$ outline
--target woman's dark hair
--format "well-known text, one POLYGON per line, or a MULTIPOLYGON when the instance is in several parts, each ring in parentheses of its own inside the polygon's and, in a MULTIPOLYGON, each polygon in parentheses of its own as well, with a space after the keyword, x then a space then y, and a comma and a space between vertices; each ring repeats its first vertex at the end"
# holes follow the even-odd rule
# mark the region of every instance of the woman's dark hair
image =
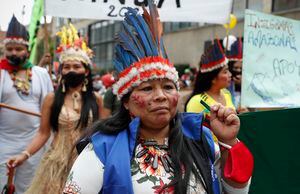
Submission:
MULTIPOLYGON (((88 82, 86 86, 87 90, 86 92, 82 92, 82 104, 80 118, 77 124, 76 128, 81 127, 79 128, 83 129, 88 126, 90 111, 92 111, 93 119, 93 121, 97 120, 99 116, 98 115, 98 106, 97 102, 96 97, 93 91, 93 86, 90 66, 88 65, 83 64, 85 68, 89 71, 89 74, 85 77, 87 78, 88 82)), ((53 131, 57 132, 59 130, 58 127, 58 120, 63 104, 64 104, 65 94, 62 90, 62 84, 59 84, 58 88, 55 92, 54 102, 53 103, 51 108, 50 123, 53 130, 53 131)))
POLYGON ((209 156, 210 150, 207 143, 203 133, 201 131, 201 138, 199 141, 195 141, 188 138, 183 135, 181 127, 182 127, 178 115, 175 117, 173 127, 171 124, 171 129, 169 137, 169 150, 172 161, 174 164, 174 180, 168 186, 175 186, 175 194, 183 194, 187 193, 189 183, 191 174, 195 176, 196 180, 200 181, 208 194, 213 193, 212 188, 211 168, 210 165, 209 156), (182 171, 182 163, 184 167, 184 174, 182 171))
MULTIPOLYGON (((196 142, 186 137, 184 137, 181 129, 181 125, 178 118, 180 116, 176 115, 176 116, 172 121, 170 126, 171 130, 169 136, 169 150, 172 161, 174 165, 174 179, 167 187, 175 186, 175 194, 185 194, 187 191, 188 185, 190 178, 192 172, 197 180, 202 181, 199 171, 205 183, 203 185, 206 189, 207 193, 212 193, 212 186, 211 176, 209 161, 208 157, 209 149, 208 145, 203 135, 201 135, 202 139, 196 142), (184 174, 182 169, 182 165, 184 165, 184 174)), ((116 134, 123 130, 127 129, 131 121, 131 118, 128 111, 124 107, 123 103, 128 100, 130 94, 126 94, 122 99, 122 103, 119 110, 116 114, 109 118, 105 120, 96 122, 90 130, 86 133, 82 139, 88 139, 93 134, 97 132, 108 134, 116 134)))
POLYGON ((216 78, 219 73, 222 69, 221 67, 210 72, 203 73, 199 70, 194 83, 194 88, 192 93, 188 99, 185 104, 185 112, 188 103, 192 97, 198 94, 200 94, 204 92, 209 90, 211 88, 213 79, 216 78))

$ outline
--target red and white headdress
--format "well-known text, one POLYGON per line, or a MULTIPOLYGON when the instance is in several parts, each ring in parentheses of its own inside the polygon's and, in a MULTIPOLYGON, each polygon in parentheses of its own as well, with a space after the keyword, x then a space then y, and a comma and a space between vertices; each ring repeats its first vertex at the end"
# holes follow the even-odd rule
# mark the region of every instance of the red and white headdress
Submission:
POLYGON ((214 70, 222 67, 228 64, 228 60, 225 55, 222 47, 219 41, 220 40, 216 40, 214 44, 209 47, 202 56, 200 62, 200 69, 201 73, 203 73, 210 72, 214 70))
POLYGON ((243 59, 243 46, 242 39, 240 38, 238 38, 231 46, 229 51, 226 54, 227 57, 229 61, 242 61, 243 59))
POLYGON ((161 34, 162 36, 162 28, 156 6, 150 0, 149 2, 150 15, 146 9, 144 9, 143 17, 134 8, 127 8, 128 11, 126 12, 122 30, 118 33, 116 42, 115 51, 114 65, 119 74, 119 79, 113 86, 113 93, 117 95, 119 99, 120 99, 134 88, 143 82, 155 79, 168 79, 174 82, 179 90, 178 73, 172 63, 168 59, 163 44, 161 34))

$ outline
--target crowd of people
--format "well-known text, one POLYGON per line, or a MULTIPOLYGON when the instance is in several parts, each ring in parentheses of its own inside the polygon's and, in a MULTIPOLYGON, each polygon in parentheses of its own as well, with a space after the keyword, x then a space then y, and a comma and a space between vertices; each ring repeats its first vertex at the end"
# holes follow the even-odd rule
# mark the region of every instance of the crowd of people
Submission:
POLYGON ((29 62, 28 35, 26 29, 14 16, 10 22, 5 41, 5 58, 0 61, 0 102, 15 109, 0 106, 0 189, 7 189, 7 171, 14 171, 15 194, 26 193, 30 194, 59 193, 73 194, 122 193, 206 193, 210 194, 227 193, 248 193, 254 164, 253 157, 250 151, 237 137, 241 123, 237 115, 249 109, 240 106, 242 56, 242 39, 237 39, 225 49, 217 39, 202 55, 197 73, 194 68, 187 68, 180 77, 172 62, 168 59, 162 39, 162 27, 156 6, 149 0, 149 13, 145 8, 142 15, 132 8, 127 8, 122 28, 116 37, 114 65, 115 71, 101 76, 92 74, 92 52, 73 25, 69 24, 57 33, 60 43, 56 51, 59 57, 59 65, 54 84, 43 64, 49 63, 50 56, 46 54, 38 66, 29 62), (180 97, 180 86, 194 88, 185 105, 185 110, 182 114, 177 109, 180 97))

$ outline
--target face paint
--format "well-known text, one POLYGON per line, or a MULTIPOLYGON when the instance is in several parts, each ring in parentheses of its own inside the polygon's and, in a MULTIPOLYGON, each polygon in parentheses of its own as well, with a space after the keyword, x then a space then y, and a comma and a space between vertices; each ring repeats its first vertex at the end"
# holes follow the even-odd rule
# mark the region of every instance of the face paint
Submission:
POLYGON ((172 106, 177 106, 178 105, 179 95, 178 93, 176 94, 172 97, 172 101, 170 102, 172 102, 172 106))
POLYGON ((142 108, 146 107, 145 106, 145 101, 143 97, 136 94, 133 94, 132 97, 134 103, 138 105, 142 108))

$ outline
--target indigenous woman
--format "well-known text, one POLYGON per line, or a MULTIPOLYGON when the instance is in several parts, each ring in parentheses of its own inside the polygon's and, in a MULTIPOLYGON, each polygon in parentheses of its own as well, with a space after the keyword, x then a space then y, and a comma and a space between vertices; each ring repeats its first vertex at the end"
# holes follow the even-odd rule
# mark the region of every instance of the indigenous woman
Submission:
POLYGON ((178 74, 173 65, 168 59, 161 38, 162 28, 156 8, 152 1, 148 1, 150 14, 144 9, 143 17, 134 9, 128 8, 122 30, 118 35, 115 49, 116 55, 114 64, 119 73, 119 78, 113 87, 113 91, 121 101, 121 107, 119 111, 108 119, 97 123, 92 129, 92 135, 86 137, 81 144, 87 143, 73 165, 63 193, 99 194, 142 193, 221 193, 223 189, 227 192, 247 193, 253 166, 253 159, 251 154, 244 144, 236 139, 240 123, 236 113, 220 104, 211 107, 211 126, 213 131, 227 147, 221 154, 219 146, 212 141, 212 137, 208 129, 202 126, 202 114, 179 114, 176 109, 179 97, 178 86, 178 74), (235 150, 241 153, 237 157, 235 150), (234 167, 228 168, 234 162, 234 167))
POLYGON ((99 113, 102 102, 102 98, 93 92, 90 64, 91 50, 86 47, 85 43, 77 34, 77 30, 70 24, 68 29, 64 27, 59 34, 61 38, 61 44, 58 49, 60 53, 61 72, 60 70, 61 78, 60 84, 55 94, 51 93, 46 96, 42 108, 42 116, 39 131, 30 144, 26 148, 26 154, 21 154, 9 159, 8 166, 19 166, 32 155, 36 153, 47 141, 51 134, 51 128, 54 136, 50 149, 45 153, 37 170, 34 178, 29 189, 25 192, 29 194, 38 193, 62 193, 62 189, 66 180, 70 168, 77 155, 74 149, 74 145, 86 127, 99 118, 99 113))
POLYGON ((197 113, 204 112, 206 116, 207 122, 209 124, 209 110, 206 109, 204 105, 200 103, 201 100, 210 106, 217 104, 221 104, 226 107, 234 108, 230 92, 226 88, 230 86, 231 80, 231 74, 228 68, 227 62, 228 61, 218 40, 206 50, 205 54, 202 55, 200 62, 200 69, 197 76, 195 81, 195 85, 192 93, 189 99, 186 104, 186 112, 192 112, 197 113))

